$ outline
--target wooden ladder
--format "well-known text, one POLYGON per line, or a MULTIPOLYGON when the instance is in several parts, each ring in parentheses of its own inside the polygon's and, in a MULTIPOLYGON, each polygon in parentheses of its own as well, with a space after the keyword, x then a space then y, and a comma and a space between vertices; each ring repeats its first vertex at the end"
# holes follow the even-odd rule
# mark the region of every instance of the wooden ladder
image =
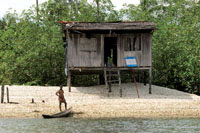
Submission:
POLYGON ((121 80, 120 70, 118 69, 106 68, 105 66, 104 71, 104 77, 105 81, 106 89, 108 89, 108 92, 111 92, 111 87, 112 83, 114 83, 118 82, 119 86, 120 93, 120 97, 122 97, 122 93, 121 80))

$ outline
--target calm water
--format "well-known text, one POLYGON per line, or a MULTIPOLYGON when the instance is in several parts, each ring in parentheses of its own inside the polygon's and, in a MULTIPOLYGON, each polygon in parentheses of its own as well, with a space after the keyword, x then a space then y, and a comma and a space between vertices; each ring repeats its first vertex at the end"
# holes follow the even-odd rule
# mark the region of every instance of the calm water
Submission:
POLYGON ((0 133, 23 133, 21 132, 30 133, 34 132, 61 133, 65 133, 63 132, 72 133, 133 133, 137 132, 142 133, 146 132, 151 133, 169 132, 182 133, 200 133, 200 119, 136 119, 132 118, 108 119, 77 119, 71 118, 49 119, 16 119, 12 118, 14 119, 0 119, 0 133))

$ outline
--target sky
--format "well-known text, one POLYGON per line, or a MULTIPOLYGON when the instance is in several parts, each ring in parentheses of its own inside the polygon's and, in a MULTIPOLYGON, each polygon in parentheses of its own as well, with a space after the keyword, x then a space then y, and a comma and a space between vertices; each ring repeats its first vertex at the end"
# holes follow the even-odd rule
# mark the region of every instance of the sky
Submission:
MULTIPOLYGON (((14 9, 14 11, 15 9, 17 13, 21 13, 23 11, 21 10, 27 9, 34 4, 36 4, 36 0, 1 0, 0 7, 0 18, 2 18, 6 13, 9 9, 10 8, 14 9)), ((124 3, 130 4, 134 4, 138 5, 140 1, 141 0, 111 0, 115 7, 117 7, 114 9, 120 9, 124 3)), ((42 3, 48 0, 38 0, 40 5, 42 3)))

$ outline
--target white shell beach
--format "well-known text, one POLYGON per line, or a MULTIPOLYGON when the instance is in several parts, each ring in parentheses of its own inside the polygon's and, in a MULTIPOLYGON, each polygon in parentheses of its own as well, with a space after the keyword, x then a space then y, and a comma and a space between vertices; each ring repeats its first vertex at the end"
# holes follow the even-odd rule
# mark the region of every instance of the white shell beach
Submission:
MULTIPOLYGON (((113 85, 111 94, 106 90, 104 85, 87 87, 71 87, 72 92, 68 92, 68 88, 66 86, 63 88, 68 108, 72 106, 73 113, 73 117, 78 118, 103 118, 112 117, 116 118, 123 117, 146 118, 187 118, 194 117, 200 118, 200 96, 162 87, 152 85, 152 94, 148 94, 148 85, 138 84, 140 98, 138 98, 135 87, 133 83, 126 84, 122 84, 123 91, 123 95, 124 96, 120 97, 118 85, 113 85)), ((42 86, 5 86, 9 87, 10 99, 11 103, 7 103, 6 93, 5 91, 4 103, 0 105, 0 118, 12 118, 10 117, 19 118, 38 118, 42 117, 42 114, 51 114, 59 112, 58 98, 55 94, 59 87, 55 87, 50 86, 46 87, 42 86), (31 103, 33 98, 35 103, 31 103)), ((64 110, 64 103, 62 107, 64 110)))

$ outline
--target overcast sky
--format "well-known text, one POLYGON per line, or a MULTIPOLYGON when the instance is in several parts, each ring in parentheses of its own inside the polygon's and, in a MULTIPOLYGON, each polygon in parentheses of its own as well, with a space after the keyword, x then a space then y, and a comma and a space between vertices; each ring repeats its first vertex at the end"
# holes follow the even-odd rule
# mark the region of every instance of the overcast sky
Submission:
MULTIPOLYGON (((0 18, 1 18, 5 15, 6 11, 8 11, 9 8, 11 8, 17 11, 17 13, 22 13, 20 12, 24 9, 28 9, 31 6, 36 3, 36 0, 1 0, 0 7, 0 18)), ((120 9, 124 3, 131 4, 136 4, 138 5, 140 1, 141 0, 111 0, 113 3, 115 7, 116 5, 116 9, 120 9)), ((39 4, 44 2, 48 0, 38 0, 39 2, 39 4)))

